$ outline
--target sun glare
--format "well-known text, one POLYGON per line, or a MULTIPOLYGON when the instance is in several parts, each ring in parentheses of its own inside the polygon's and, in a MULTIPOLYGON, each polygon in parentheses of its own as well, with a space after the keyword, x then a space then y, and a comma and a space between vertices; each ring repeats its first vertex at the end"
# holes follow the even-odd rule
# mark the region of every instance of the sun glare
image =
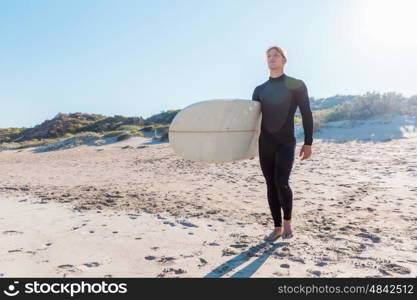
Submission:
POLYGON ((387 45, 402 46, 406 46, 417 45, 417 40, 416 36, 417 28, 417 0, 364 0, 359 2, 360 6, 358 15, 359 19, 359 29, 365 37, 387 45))

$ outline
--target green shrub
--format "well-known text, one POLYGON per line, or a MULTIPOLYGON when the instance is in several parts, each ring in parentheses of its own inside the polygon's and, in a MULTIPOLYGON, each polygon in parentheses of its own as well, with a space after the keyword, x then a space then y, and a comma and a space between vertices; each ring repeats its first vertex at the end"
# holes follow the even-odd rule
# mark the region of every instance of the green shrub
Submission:
POLYGON ((345 102, 332 108, 332 111, 328 113, 324 121, 329 122, 341 120, 354 120, 365 119, 380 115, 385 115, 404 114, 413 113, 417 104, 414 107, 414 100, 405 98, 400 94, 394 92, 390 92, 382 94, 374 92, 368 92, 364 95, 358 96, 351 102, 345 102))
POLYGON ((144 137, 144 133, 141 131, 137 130, 133 130, 129 132, 134 136, 144 137))

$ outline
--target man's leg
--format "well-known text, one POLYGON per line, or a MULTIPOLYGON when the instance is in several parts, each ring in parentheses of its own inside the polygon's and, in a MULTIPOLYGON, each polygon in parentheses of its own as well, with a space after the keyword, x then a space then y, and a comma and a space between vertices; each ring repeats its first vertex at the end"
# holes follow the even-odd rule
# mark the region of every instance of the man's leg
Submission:
POLYGON ((274 240, 281 235, 282 229, 282 224, 281 207, 280 202, 278 198, 277 191, 274 178, 275 168, 275 163, 274 161, 275 157, 274 150, 275 146, 272 140, 267 137, 261 133, 259 140, 259 158, 262 172, 265 178, 266 183, 267 187, 267 194, 268 202, 273 220, 275 229, 267 238, 269 240, 274 240))
POLYGON ((275 156, 275 174, 274 172, 275 184, 279 200, 284 213, 284 228, 283 237, 292 235, 291 225, 290 221, 291 221, 293 194, 292 190, 289 184, 289 178, 293 167, 295 151, 296 143, 291 144, 279 144, 276 149, 275 156))

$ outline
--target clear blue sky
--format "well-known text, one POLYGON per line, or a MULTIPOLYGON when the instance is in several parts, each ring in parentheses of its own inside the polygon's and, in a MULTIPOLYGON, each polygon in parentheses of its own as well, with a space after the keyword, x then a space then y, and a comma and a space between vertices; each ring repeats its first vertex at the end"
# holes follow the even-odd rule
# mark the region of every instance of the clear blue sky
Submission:
POLYGON ((288 62, 284 73, 305 80, 310 97, 320 98, 341 94, 361 94, 367 91, 395 91, 407 96, 417 94, 417 43, 414 30, 417 26, 414 14, 417 1, 325 0, 316 1, 240 0, 181 1, 79 0, 64 1, 30 0, 25 1, 1 0, 0 7, 0 127, 24 126, 31 127, 53 117, 58 113, 79 112, 148 117, 163 110, 181 108, 198 101, 220 98, 233 98, 250 99, 255 86, 267 80, 269 73, 265 58, 265 49, 271 45, 280 45, 288 51, 288 62))

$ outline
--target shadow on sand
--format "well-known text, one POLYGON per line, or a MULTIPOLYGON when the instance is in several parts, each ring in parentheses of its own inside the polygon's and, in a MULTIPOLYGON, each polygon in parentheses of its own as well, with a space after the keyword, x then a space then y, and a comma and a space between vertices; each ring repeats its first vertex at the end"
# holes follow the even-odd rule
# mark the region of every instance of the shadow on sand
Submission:
POLYGON ((289 242, 278 242, 272 244, 268 242, 263 242, 259 244, 254 246, 234 257, 212 270, 211 272, 204 276, 204 278, 219 278, 243 264, 249 260, 253 256, 257 253, 264 249, 263 253, 259 257, 239 271, 229 277, 232 278, 247 278, 252 276, 263 264, 272 253, 279 247, 288 246, 289 242), (273 245, 268 248, 269 245, 273 245))

